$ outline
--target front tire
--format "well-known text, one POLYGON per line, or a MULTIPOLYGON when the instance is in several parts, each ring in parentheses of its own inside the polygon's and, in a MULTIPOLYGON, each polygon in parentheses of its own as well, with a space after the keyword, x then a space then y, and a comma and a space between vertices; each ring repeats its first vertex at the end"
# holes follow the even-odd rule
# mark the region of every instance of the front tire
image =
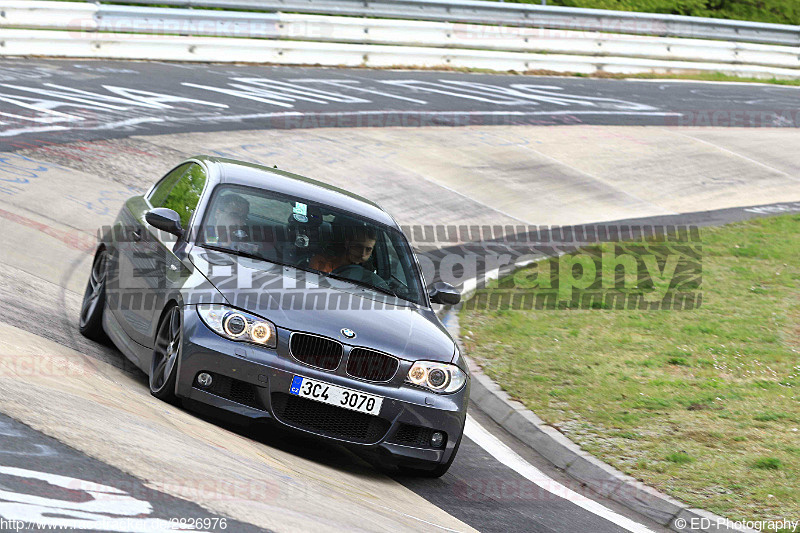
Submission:
POLYGON ((182 330, 180 307, 174 306, 166 313, 157 332, 155 345, 150 367, 149 382, 151 394, 160 400, 170 403, 177 403, 177 397, 174 392, 177 375, 177 362, 182 346, 182 330))
POLYGON ((101 343, 107 339, 102 323, 105 301, 105 289, 107 273, 107 255, 105 250, 100 250, 96 255, 93 262, 90 277, 86 288, 81 307, 79 321, 79 330, 81 334, 90 339, 101 343))

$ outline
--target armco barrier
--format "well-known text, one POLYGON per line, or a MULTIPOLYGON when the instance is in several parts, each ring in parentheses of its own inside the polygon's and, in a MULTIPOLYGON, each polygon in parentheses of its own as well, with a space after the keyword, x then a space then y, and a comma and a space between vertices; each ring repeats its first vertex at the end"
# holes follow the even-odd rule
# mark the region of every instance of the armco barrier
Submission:
POLYGON ((6 45, 0 48, 1 55, 46 55, 80 57, 206 61, 232 61, 289 64, 317 64, 329 66, 394 66, 455 67, 521 71, 548 70, 591 74, 600 71, 615 73, 676 73, 717 71, 741 76, 800 78, 800 47, 793 47, 747 43, 484 25, 273 13, 254 13, 36 1, 0 1, 0 28, 0 33, 6 45), (28 35, 17 33, 23 28, 34 30, 67 30, 60 36, 53 32, 30 31, 28 35))
POLYGON ((285 14, 280 14, 277 34, 283 39, 431 47, 598 56, 608 56, 670 60, 754 64, 800 69, 800 48, 794 47, 693 39, 668 38, 528 28, 517 28, 446 23, 285 14))
POLYGON ((668 74, 690 72, 721 72, 733 75, 790 78, 800 78, 800 70, 785 68, 705 62, 673 61, 619 57, 599 57, 561 54, 546 54, 402 46, 370 45, 258 39, 235 39, 204 37, 158 36, 135 34, 117 34, 32 30, 0 30, 0 54, 7 56, 35 56, 180 61, 265 63, 303 65, 389 67, 405 66, 470 68, 515 71, 542 70, 591 74, 599 71, 621 74, 652 72, 668 74))
POLYGON ((431 22, 288 14, 222 13, 218 11, 120 6, 101 6, 96 15, 97 31, 173 34, 201 36, 268 38, 322 42, 340 42, 448 48, 647 58, 667 60, 754 64, 790 68, 800 68, 800 48, 759 44, 691 39, 666 38, 545 29, 431 22))
POLYGON ((78 2, 15 1, 10 2, 0 2, 0 27, 13 27, 59 29, 82 29, 87 32, 96 29, 95 15, 99 9, 97 5, 78 2))
POLYGON ((401 19, 445 21, 514 26, 539 27, 674 37, 681 37, 788 45, 800 45, 800 26, 635 12, 602 10, 476 0, 125 0, 126 3, 201 8, 213 7, 293 13, 305 13, 401 19))

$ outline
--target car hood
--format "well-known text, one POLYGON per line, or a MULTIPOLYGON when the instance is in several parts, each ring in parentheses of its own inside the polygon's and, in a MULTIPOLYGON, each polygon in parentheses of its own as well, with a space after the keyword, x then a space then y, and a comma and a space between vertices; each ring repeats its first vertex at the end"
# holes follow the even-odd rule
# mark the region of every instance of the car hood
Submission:
POLYGON ((455 349, 454 341, 431 309, 423 308, 410 302, 343 281, 331 279, 298 269, 196 247, 190 254, 190 260, 203 273, 229 304, 271 320, 280 328, 311 333, 335 339, 347 344, 366 347, 388 353, 407 360, 432 360, 444 362, 452 361, 455 349), (344 336, 342 329, 349 329, 357 334, 352 340, 344 336))

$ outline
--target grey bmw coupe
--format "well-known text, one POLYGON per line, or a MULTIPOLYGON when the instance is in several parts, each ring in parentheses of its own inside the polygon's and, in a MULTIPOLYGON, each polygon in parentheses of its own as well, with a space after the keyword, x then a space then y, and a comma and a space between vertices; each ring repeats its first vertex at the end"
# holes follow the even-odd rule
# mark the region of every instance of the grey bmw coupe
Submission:
POLYGON ((438 477, 446 473, 456 455, 464 428, 470 385, 469 371, 455 343, 433 311, 432 303, 454 305, 461 299, 457 289, 440 281, 427 290, 418 261, 395 220, 375 203, 344 190, 280 170, 232 160, 200 156, 180 163, 147 191, 126 201, 113 226, 103 229, 80 312, 80 333, 95 340, 109 339, 148 376, 152 395, 165 401, 192 400, 254 420, 270 420, 293 429, 377 453, 384 463, 413 474, 438 477))

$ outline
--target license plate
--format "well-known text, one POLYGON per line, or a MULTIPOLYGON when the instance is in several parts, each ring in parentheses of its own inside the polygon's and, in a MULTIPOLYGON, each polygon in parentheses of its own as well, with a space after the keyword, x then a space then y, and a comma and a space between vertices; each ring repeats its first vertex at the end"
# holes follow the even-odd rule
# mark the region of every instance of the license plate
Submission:
POLYGON ((328 404, 372 415, 378 415, 383 401, 383 397, 373 395, 300 376, 294 376, 290 389, 291 394, 328 404))

